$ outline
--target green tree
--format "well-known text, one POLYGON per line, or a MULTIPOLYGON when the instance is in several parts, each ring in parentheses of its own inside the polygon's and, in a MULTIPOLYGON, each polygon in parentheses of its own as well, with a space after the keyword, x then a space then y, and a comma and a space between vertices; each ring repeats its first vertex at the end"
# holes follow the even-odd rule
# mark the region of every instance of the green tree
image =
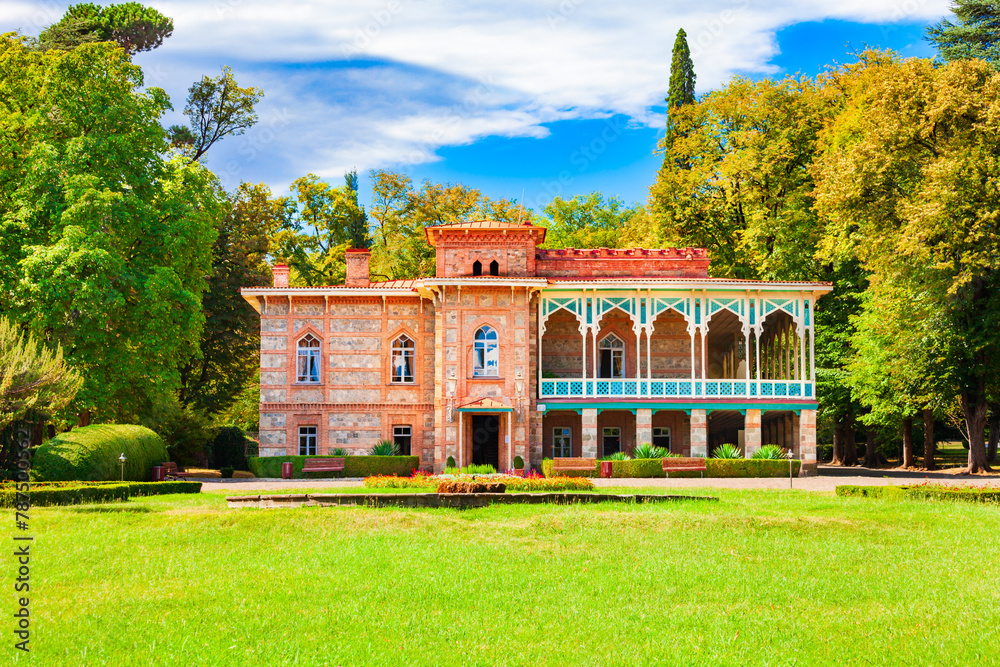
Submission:
POLYGON ((212 272, 202 302, 202 309, 205 319, 199 345, 200 354, 182 363, 178 397, 181 404, 209 414, 215 414, 228 408, 238 397, 259 367, 260 324, 258 315, 241 296, 240 288, 267 285, 272 275, 267 260, 271 238, 285 221, 288 214, 288 198, 274 198, 266 184, 241 183, 229 197, 229 212, 221 222, 212 253, 212 272))
POLYGON ((391 279, 415 278, 434 274, 435 258, 433 250, 426 241, 425 229, 429 226, 481 219, 489 219, 515 222, 519 219, 528 220, 531 212, 523 211, 514 201, 503 199, 491 199, 475 189, 459 184, 441 184, 425 181, 419 190, 415 190, 411 179, 404 174, 381 170, 370 171, 373 187, 373 199, 370 211, 372 222, 372 269, 375 274, 391 279))
POLYGON ((673 47, 668 94, 665 99, 668 108, 667 141, 672 139, 677 129, 673 120, 675 113, 682 105, 695 103, 695 85, 696 77, 684 29, 678 29, 673 47))
POLYGON ((622 247, 630 242, 634 233, 646 227, 649 221, 643 205, 626 206, 620 198, 612 197, 606 199, 599 191, 588 195, 576 196, 569 200, 556 197, 542 209, 545 219, 539 222, 547 227, 545 248, 611 248, 622 247))
POLYGON ((20 39, 0 37, 0 63, 4 92, 0 97, 0 135, 10 138, 0 148, 0 311, 50 345, 62 345, 67 360, 85 379, 72 407, 85 416, 91 410, 101 419, 131 419, 147 401, 172 395, 178 385, 180 363, 196 350, 203 321, 201 302, 219 220, 225 215, 225 202, 215 177, 197 164, 162 159, 167 147, 160 117, 170 104, 160 88, 143 88, 142 73, 117 46, 104 42, 83 45, 71 51, 33 51, 20 39))
POLYGON ((24 335, 4 317, 0 317, 0 432, 12 423, 24 417, 31 411, 51 415, 71 402, 82 385, 82 377, 64 361, 62 348, 57 345, 53 351, 38 343, 32 335, 24 335))
POLYGON ((226 136, 238 136, 258 121, 255 106, 263 96, 262 89, 251 87, 242 87, 236 82, 231 67, 222 67, 222 74, 214 78, 207 76, 190 87, 184 114, 189 117, 190 127, 170 126, 168 133, 172 145, 188 155, 192 161, 198 160, 216 143, 226 136))
POLYGON ((848 103, 824 132, 822 160, 818 160, 816 206, 827 222, 822 251, 826 257, 857 256, 871 276, 874 292, 869 317, 860 321, 859 336, 875 334, 883 348, 891 338, 890 359, 881 361, 895 367, 896 386, 911 384, 943 404, 954 398, 961 402, 970 438, 969 472, 987 469, 984 433, 990 399, 996 395, 1000 366, 1000 232, 997 221, 1000 199, 995 185, 1000 173, 1000 122, 995 100, 1000 92, 1000 75, 982 60, 957 60, 937 69, 931 61, 914 59, 901 61, 883 54, 866 54, 863 67, 841 81, 848 103))
POLYGON ((944 61, 950 61, 977 58, 988 62, 1000 69, 1000 2, 993 0, 954 0, 952 8, 956 21, 944 20, 927 29, 927 39, 937 48, 944 61))
POLYGON ((70 6, 60 21, 44 29, 38 39, 39 48, 46 50, 51 49, 70 50, 83 44, 98 41, 114 42, 123 48, 129 56, 154 49, 162 45, 163 40, 172 34, 173 20, 154 9, 135 2, 128 2, 104 7, 91 3, 83 3, 70 6))

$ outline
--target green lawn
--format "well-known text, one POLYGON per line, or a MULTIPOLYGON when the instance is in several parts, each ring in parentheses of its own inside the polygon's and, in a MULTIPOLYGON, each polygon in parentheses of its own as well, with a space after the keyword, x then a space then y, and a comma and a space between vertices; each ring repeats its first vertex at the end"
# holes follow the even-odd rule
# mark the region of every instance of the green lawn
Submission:
MULTIPOLYGON (((718 503, 686 502, 633 506, 500 506, 473 511, 339 508, 228 510, 221 494, 151 497, 114 505, 33 509, 33 653, 15 656, 14 665, 620 665, 986 664, 996 659, 1000 605, 995 573, 1000 559, 1000 510, 988 506, 847 499, 807 492, 671 489, 721 497, 718 503)), ((10 591, 12 566, 7 558, 4 583, 10 591)))

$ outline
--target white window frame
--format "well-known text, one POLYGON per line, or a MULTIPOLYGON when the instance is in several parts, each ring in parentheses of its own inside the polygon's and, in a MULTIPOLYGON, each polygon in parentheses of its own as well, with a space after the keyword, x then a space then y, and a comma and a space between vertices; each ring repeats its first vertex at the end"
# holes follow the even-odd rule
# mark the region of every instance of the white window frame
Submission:
POLYGON ((623 451, 623 444, 621 432, 621 427, 602 427, 601 451, 603 456, 607 456, 609 453, 604 451, 605 443, 605 438, 610 437, 618 437, 618 452, 623 451))
POLYGON ((299 437, 298 450, 300 456, 316 455, 318 452, 318 426, 300 426, 298 430, 299 437))
POLYGON ((499 377, 499 333, 491 326, 485 325, 478 328, 474 335, 473 358, 473 377, 499 377))
POLYGON ((604 369, 603 356, 605 351, 609 352, 611 356, 610 367, 610 375, 606 377, 613 379, 625 378, 625 357, 626 347, 625 342, 614 333, 609 333, 599 341, 598 347, 600 356, 599 363, 599 370, 604 369), (616 365, 616 360, 618 373, 615 373, 616 365))
POLYGON ((670 427, 652 427, 652 434, 653 442, 650 444, 656 445, 656 437, 667 437, 667 449, 671 451, 672 443, 672 435, 670 427))
POLYGON ((568 427, 553 427, 552 432, 552 454, 553 458, 572 457, 572 428, 568 427))
POLYGON ((391 383, 396 384, 415 384, 415 340, 406 334, 402 334, 394 339, 391 346, 391 383), (398 372, 401 362, 405 365, 408 359, 409 375, 404 372, 398 372), (410 344, 408 348, 405 344, 406 341, 410 344))
POLYGON ((296 383, 301 384, 321 384, 321 374, 322 344, 321 340, 312 334, 307 334, 298 340, 296 344, 296 383), (315 347, 310 344, 302 345, 307 341, 316 343, 315 347))

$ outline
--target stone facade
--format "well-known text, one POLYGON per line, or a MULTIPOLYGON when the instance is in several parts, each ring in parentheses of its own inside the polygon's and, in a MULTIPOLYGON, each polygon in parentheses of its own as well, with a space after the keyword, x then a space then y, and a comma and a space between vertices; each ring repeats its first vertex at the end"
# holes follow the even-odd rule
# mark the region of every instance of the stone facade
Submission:
POLYGON ((367 453, 379 440, 395 439, 417 456, 423 468, 440 470, 451 458, 458 465, 488 462, 503 470, 519 457, 536 469, 543 458, 553 456, 555 438, 560 438, 559 453, 591 458, 656 440, 680 455, 705 456, 717 441, 738 441, 748 456, 763 444, 782 444, 804 458, 803 474, 815 471, 815 391, 809 372, 812 304, 830 286, 808 283, 780 287, 766 283, 740 284, 708 278, 709 257, 702 249, 541 250, 545 229, 529 225, 483 221, 427 228, 428 241, 437 249, 435 277, 370 283, 367 251, 348 251, 346 284, 319 288, 288 288, 288 267, 274 266, 274 286, 243 289, 243 296, 261 313, 261 455, 312 453, 328 455, 340 449, 353 454, 367 453), (399 377, 401 344, 409 351, 409 377, 399 377), (722 399, 719 392, 744 391, 740 399, 722 399))

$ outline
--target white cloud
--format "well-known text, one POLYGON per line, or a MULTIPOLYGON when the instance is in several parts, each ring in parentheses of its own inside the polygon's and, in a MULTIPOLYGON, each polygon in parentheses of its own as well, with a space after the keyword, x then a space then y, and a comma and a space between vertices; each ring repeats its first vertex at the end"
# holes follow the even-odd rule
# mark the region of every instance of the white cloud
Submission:
MULTIPOLYGON (((744 0, 637 0, 629 3, 613 0, 377 0, 276 2, 263 0, 151 0, 150 4, 175 19, 175 34, 157 51, 139 56, 151 83, 168 89, 179 112, 188 84, 200 74, 216 72, 221 64, 233 64, 240 82, 265 88, 261 126, 229 144, 220 158, 237 178, 271 168, 272 172, 338 174, 346 167, 366 168, 433 159, 438 147, 465 144, 485 136, 544 136, 543 123, 570 118, 592 118, 621 113, 653 126, 663 122, 650 108, 662 103, 668 81, 671 50, 677 29, 683 27, 689 35, 701 92, 717 87, 736 73, 768 74, 777 51, 775 31, 798 22, 834 19, 875 23, 933 20, 948 12, 948 0, 842 0, 833 4, 806 0, 780 0, 757 4, 744 0)), ((66 4, 4 2, 0 23, 29 32, 66 4)))

